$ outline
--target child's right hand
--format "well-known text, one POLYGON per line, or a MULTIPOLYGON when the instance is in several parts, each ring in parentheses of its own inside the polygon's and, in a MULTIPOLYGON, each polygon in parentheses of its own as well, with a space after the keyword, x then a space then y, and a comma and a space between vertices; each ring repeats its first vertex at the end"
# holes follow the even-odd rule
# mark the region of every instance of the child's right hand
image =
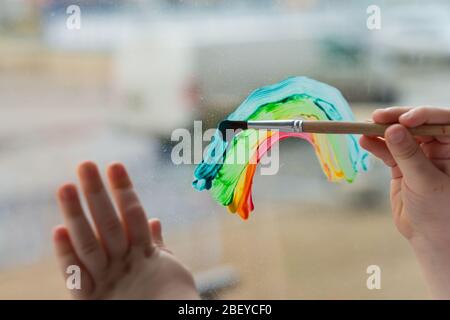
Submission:
POLYGON ((179 262, 165 246, 163 242, 160 222, 155 219, 147 221, 146 215, 133 188, 131 181, 123 165, 118 163, 109 166, 107 171, 112 195, 118 212, 105 189, 96 165, 91 162, 85 162, 79 166, 78 170, 83 192, 97 230, 92 228, 82 207, 76 187, 72 184, 66 184, 59 189, 58 198, 65 222, 65 226, 57 227, 54 232, 54 242, 58 259, 66 276, 66 269, 73 264, 81 268, 81 289, 72 289, 73 297, 85 299, 199 299, 191 273, 179 262))
POLYGON ((430 288, 433 295, 438 298, 450 298, 450 137, 414 137, 405 129, 425 124, 450 124, 450 109, 438 108, 419 108, 394 107, 376 110, 373 114, 373 122, 384 124, 398 123, 391 126, 385 131, 385 139, 363 136, 360 141, 361 146, 372 153, 390 167, 392 172, 391 189, 391 205, 395 223, 400 233, 409 240, 422 266, 430 288))

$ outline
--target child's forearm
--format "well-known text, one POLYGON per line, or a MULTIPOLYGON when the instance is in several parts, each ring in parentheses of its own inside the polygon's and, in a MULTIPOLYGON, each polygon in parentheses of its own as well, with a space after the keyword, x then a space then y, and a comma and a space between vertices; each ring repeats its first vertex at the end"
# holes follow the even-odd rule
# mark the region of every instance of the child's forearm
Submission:
POLYGON ((438 299, 450 299, 450 244, 442 244, 438 245, 422 239, 420 240, 411 240, 410 242, 422 269, 423 272, 426 279, 429 290, 433 298, 438 299))

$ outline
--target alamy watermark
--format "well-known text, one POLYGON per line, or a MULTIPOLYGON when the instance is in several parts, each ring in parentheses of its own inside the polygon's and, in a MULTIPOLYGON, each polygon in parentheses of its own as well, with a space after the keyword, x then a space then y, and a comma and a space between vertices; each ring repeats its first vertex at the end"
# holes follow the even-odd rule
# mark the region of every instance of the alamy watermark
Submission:
POLYGON ((202 162, 209 164, 221 164, 234 165, 259 164, 261 169, 261 175, 275 175, 279 169, 279 147, 277 142, 279 139, 279 132, 275 130, 269 132, 266 130, 253 130, 245 134, 241 134, 237 131, 231 129, 226 130, 225 137, 218 131, 214 128, 203 131, 203 125, 202 121, 194 121, 194 126, 193 131, 183 128, 178 128, 173 131, 171 135, 171 141, 176 143, 171 152, 171 160, 175 165, 188 164, 198 164, 202 162), (204 143, 213 141, 215 139, 219 139, 228 143, 221 142, 213 144, 215 147, 213 151, 208 148, 204 148, 204 143), (237 139, 232 139, 238 135, 237 139), (230 149, 231 144, 234 147, 230 149))
POLYGON ((367 29, 372 30, 380 30, 381 28, 381 10, 379 6, 377 5, 369 5, 366 10, 366 12, 368 15, 366 22, 367 29))
POLYGON ((67 267, 66 272, 69 275, 66 280, 66 285, 67 289, 72 290, 80 290, 81 288, 81 270, 79 266, 77 265, 71 265, 67 267))
POLYGON ((377 265, 369 265, 366 270, 366 273, 370 276, 367 278, 366 285, 369 290, 380 290, 381 288, 381 268, 377 265))
POLYGON ((81 8, 77 5, 69 5, 66 10, 66 14, 69 15, 66 20, 66 25, 67 29, 72 30, 80 30, 81 28, 81 8))

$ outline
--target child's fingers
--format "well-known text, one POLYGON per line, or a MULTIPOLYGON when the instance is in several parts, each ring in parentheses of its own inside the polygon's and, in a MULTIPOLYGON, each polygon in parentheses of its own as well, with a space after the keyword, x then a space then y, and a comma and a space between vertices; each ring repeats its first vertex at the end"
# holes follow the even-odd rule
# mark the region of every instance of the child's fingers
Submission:
POLYGON ((153 218, 148 221, 148 225, 151 232, 152 238, 153 243, 158 247, 163 250, 171 254, 173 254, 173 252, 166 247, 163 239, 161 221, 160 223, 159 219, 153 218))
MULTIPOLYGON (((372 115, 373 122, 387 124, 400 122, 400 123, 407 127, 413 127, 425 124, 450 124, 450 109, 446 108, 428 107, 421 107, 417 108, 407 107, 392 107, 388 108, 375 110, 372 115)), ((434 139, 444 143, 450 143, 450 137, 442 136, 438 136, 434 139)), ((434 137, 420 137, 422 143, 431 141, 434 137)))
POLYGON ((405 113, 412 109, 412 107, 388 107, 390 108, 380 109, 376 109, 372 114, 372 118, 374 122, 383 124, 387 124, 394 123, 398 122, 400 116, 405 113))
POLYGON ((157 219, 154 218, 149 220, 148 223, 152 236, 152 240, 154 243, 156 245, 160 247, 164 247, 164 243, 162 233, 162 229, 161 222, 157 219))
POLYGON ((400 169, 397 165, 384 140, 378 137, 362 136, 360 139, 360 145, 365 149, 370 152, 385 163, 389 167, 391 168, 391 175, 392 179, 402 178, 402 174, 400 169))
POLYGON ((445 174, 450 175, 450 161, 448 160, 437 159, 433 159, 432 161, 435 166, 440 170, 445 173, 445 174))
POLYGON ((433 107, 417 107, 419 108, 414 108, 403 114, 399 118, 400 123, 407 127, 415 127, 424 124, 450 124, 450 109, 441 108, 433 107))
POLYGON ((427 156, 428 157, 432 159, 446 160, 450 160, 450 144, 441 143, 441 142, 434 140, 434 141, 427 143, 422 144, 422 148, 427 156))
POLYGON ((394 179, 398 179, 403 177, 403 175, 401 171, 399 166, 398 165, 394 165, 396 166, 391 167, 391 178, 394 179))
POLYGON ((418 190, 428 190, 433 185, 438 182, 442 176, 442 172, 437 169, 430 160, 425 155, 422 149, 414 138, 405 127, 399 124, 393 124, 385 132, 386 144, 399 167, 405 179, 409 182, 410 186, 414 186, 418 190))
POLYGON ((395 167, 396 163, 394 159, 386 145, 385 141, 380 138, 376 137, 362 136, 360 139, 360 146, 370 152, 378 158, 382 160, 386 165, 390 167, 395 167))
MULTIPOLYGON (((450 109, 446 108, 428 107, 418 107, 420 108, 415 108, 401 115, 399 119, 399 122, 407 127, 414 127, 425 124, 450 124, 450 109)), ((443 143, 450 143, 450 137, 446 136, 436 136, 435 139, 443 143)))
POLYGON ((144 248, 145 251, 152 246, 152 240, 147 223, 147 218, 144 210, 133 187, 130 179, 123 164, 119 163, 114 163, 108 167, 107 174, 114 198, 125 225, 129 240, 131 245, 144 248))
POLYGON ((414 137, 419 144, 424 143, 428 143, 433 141, 436 139, 432 136, 416 136, 414 137))
POLYGON ((58 192, 58 201, 62 211, 66 225, 69 231, 72 245, 81 261, 95 278, 101 275, 106 268, 107 264, 107 257, 93 231, 83 211, 75 185, 68 184, 61 187, 58 192))
POLYGON ((76 298, 86 298, 93 292, 94 288, 93 280, 86 269, 85 269, 77 256, 66 227, 62 226, 57 226, 53 232, 53 240, 58 261, 62 270, 62 272, 67 282, 66 284, 76 298), (77 280, 74 273, 77 270, 70 270, 74 267, 80 268, 79 269, 79 288, 76 283, 77 280), (70 275, 74 279, 68 279, 70 275))
POLYGON ((78 172, 82 187, 85 196, 92 216, 101 239, 110 257, 114 259, 121 258, 127 253, 128 246, 123 226, 116 213, 113 205, 105 189, 96 165, 92 162, 87 161, 81 164, 78 169, 78 172))

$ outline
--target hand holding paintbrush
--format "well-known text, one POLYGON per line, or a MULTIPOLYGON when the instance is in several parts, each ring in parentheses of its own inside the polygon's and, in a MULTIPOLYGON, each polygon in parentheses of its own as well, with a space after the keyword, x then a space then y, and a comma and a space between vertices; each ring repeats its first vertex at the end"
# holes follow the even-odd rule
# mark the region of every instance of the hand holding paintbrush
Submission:
MULTIPOLYGON (((392 124, 382 124, 370 122, 327 121, 313 120, 304 120, 298 119, 296 120, 267 120, 245 121, 238 121, 226 120, 220 123, 219 128, 223 134, 227 129, 254 129, 277 130, 287 132, 333 134, 361 134, 369 136, 384 136, 385 131, 392 124)), ((450 125, 432 124, 424 124, 416 127, 409 128, 410 133, 415 136, 450 136, 450 125)))
POLYGON ((450 109, 444 108, 411 108, 397 107, 377 110, 372 114, 373 121, 379 124, 385 124, 398 123, 389 126, 383 138, 368 136, 361 136, 360 145, 380 159, 391 169, 391 206, 395 224, 400 232, 410 243, 418 259, 426 278, 428 286, 434 298, 445 299, 450 299, 450 160, 450 137, 447 129, 450 122, 450 109), (445 128, 445 131, 427 132, 426 136, 411 136, 412 129, 422 127, 445 128))
POLYGON ((222 132, 228 129, 277 129, 281 131, 338 134, 362 134, 360 145, 385 163, 391 170, 391 206, 395 224, 402 235, 410 242, 425 275, 428 286, 434 298, 450 299, 450 129, 450 109, 442 108, 416 108, 394 107, 376 110, 373 114, 373 122, 348 122, 293 120, 271 121, 224 121, 219 128, 222 132))

